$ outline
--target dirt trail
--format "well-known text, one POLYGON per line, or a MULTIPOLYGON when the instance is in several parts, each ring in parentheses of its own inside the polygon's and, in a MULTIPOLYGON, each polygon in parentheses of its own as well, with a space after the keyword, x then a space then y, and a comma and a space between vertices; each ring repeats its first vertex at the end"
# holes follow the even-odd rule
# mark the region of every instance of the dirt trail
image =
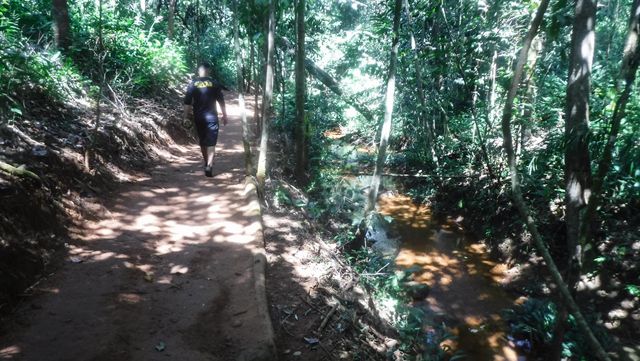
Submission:
POLYGON ((255 360, 269 344, 262 317, 258 312, 253 275, 254 252, 261 246, 253 242, 259 225, 248 217, 244 195, 243 156, 238 105, 229 105, 230 125, 222 127, 213 179, 204 178, 199 148, 174 146, 167 162, 153 169, 147 177, 138 179, 106 197, 106 209, 103 220, 89 221, 74 231, 75 236, 69 250, 69 258, 57 273, 37 286, 36 295, 16 314, 14 322, 0 340, 0 360, 119 360, 255 360))

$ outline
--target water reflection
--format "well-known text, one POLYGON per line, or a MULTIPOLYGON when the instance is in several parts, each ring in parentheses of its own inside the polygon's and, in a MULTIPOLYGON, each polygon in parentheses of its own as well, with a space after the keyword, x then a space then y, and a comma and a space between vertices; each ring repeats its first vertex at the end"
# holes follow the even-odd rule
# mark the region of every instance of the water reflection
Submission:
POLYGON ((417 205, 406 195, 387 194, 380 197, 379 208, 382 215, 393 217, 395 227, 402 239, 401 249, 396 259, 397 267, 418 269, 413 280, 429 285, 431 290, 425 302, 426 306, 435 318, 432 322, 444 322, 451 328, 451 332, 458 337, 454 340, 444 341, 454 350, 462 350, 470 361, 517 361, 518 357, 516 353, 509 345, 505 335, 506 326, 500 316, 502 310, 513 305, 514 299, 500 287, 500 282, 505 278, 506 266, 490 260, 484 245, 469 242, 461 233, 455 221, 437 222, 433 220, 431 211, 427 206, 417 205))

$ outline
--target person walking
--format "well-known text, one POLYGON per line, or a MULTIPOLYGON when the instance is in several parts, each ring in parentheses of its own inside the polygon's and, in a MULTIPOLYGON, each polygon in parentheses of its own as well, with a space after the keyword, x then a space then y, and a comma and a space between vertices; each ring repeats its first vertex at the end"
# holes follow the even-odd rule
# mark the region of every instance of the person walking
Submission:
POLYGON ((193 120, 198 136, 202 154, 204 161, 204 172, 206 177, 213 177, 212 169, 215 156, 215 149, 217 142, 219 130, 218 112, 216 103, 218 103, 222 112, 222 124, 226 126, 227 122, 227 116, 222 86, 215 81, 210 76, 211 66, 207 63, 201 63, 197 68, 198 75, 188 86, 184 100, 184 112, 185 122, 188 122, 191 114, 193 114, 193 120))

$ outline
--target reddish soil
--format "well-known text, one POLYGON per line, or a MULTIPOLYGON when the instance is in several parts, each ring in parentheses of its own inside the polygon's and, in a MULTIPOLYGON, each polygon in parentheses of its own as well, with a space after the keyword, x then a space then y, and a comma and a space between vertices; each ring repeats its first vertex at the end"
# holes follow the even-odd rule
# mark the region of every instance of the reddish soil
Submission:
POLYGON ((141 177, 106 195, 101 220, 83 222, 71 232, 74 236, 68 247, 68 257, 60 270, 34 287, 36 295, 26 301, 3 327, 4 333, 0 339, 0 359, 5 360, 231 360, 254 360, 265 344, 264 324, 258 314, 253 275, 254 254, 261 246, 254 243, 258 225, 248 216, 244 196, 243 156, 240 121, 237 106, 230 105, 230 125, 221 129, 219 151, 213 178, 204 178, 199 148, 195 146, 172 146, 164 164, 157 166, 145 177, 141 177))

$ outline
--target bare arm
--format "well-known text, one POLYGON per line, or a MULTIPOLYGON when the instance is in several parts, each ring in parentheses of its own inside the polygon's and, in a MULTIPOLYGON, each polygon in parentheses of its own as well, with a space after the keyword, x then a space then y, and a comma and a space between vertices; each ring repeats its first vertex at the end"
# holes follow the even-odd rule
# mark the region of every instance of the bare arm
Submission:
POLYGON ((191 114, 193 114, 193 94, 194 88, 192 84, 190 84, 187 89, 184 99, 184 119, 185 123, 187 123, 191 114))
POLYGON ((223 115, 222 116, 223 125, 227 126, 227 116, 226 107, 225 103, 224 96, 221 89, 219 89, 217 94, 216 99, 219 105, 223 115))
POLYGON ((222 100, 219 101, 219 104, 222 111, 223 116, 222 114, 223 125, 227 126, 227 115, 225 103, 223 98, 222 100))

